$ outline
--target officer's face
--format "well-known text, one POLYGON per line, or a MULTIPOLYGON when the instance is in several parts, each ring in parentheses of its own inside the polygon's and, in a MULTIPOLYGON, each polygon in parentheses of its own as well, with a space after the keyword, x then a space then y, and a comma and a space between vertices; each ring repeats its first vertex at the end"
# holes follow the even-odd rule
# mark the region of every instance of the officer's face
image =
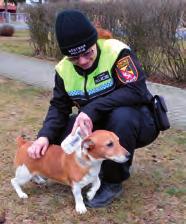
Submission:
POLYGON ((68 56, 68 60, 72 62, 73 64, 78 66, 84 70, 89 69, 93 64, 97 56, 97 48, 95 43, 92 47, 91 47, 85 52, 77 56, 69 57, 68 56))

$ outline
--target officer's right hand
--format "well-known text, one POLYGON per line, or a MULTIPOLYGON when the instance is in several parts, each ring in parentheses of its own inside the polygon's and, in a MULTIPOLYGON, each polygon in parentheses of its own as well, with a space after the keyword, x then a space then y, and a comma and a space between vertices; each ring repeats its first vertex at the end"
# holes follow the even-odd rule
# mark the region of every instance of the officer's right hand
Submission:
POLYGON ((32 158, 34 159, 38 159, 42 157, 45 153, 47 150, 49 145, 49 141, 47 137, 39 137, 38 139, 34 141, 32 145, 29 147, 27 151, 28 151, 28 155, 32 158))

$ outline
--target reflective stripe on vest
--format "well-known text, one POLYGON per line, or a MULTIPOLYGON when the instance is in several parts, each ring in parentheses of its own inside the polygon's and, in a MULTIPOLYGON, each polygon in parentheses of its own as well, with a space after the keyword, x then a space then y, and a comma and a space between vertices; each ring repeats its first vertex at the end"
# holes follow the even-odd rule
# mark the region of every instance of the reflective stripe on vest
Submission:
POLYGON ((100 57, 98 65, 93 72, 86 77, 77 73, 72 63, 65 57, 56 65, 56 70, 64 82, 65 89, 68 94, 71 98, 73 100, 81 99, 82 100, 92 99, 93 98, 106 93, 114 89, 115 85, 111 72, 113 66, 120 53, 122 49, 131 49, 126 45, 118 40, 112 39, 106 40, 98 40, 98 44, 101 50, 100 57))

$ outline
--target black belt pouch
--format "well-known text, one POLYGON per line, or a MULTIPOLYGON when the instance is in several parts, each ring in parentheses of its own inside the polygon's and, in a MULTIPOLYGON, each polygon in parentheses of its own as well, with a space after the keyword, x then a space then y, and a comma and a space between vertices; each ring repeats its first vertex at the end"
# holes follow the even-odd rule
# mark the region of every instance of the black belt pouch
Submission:
POLYGON ((152 107, 155 119, 156 125, 159 131, 164 131, 170 128, 170 124, 167 114, 168 110, 164 99, 162 96, 156 95, 154 97, 153 95, 152 102, 152 107))

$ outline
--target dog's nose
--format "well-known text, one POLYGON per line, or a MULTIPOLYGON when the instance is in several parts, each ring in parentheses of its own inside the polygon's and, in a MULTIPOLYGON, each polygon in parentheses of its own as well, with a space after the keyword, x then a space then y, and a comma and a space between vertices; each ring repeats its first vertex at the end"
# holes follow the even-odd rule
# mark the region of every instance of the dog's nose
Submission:
POLYGON ((129 152, 126 154, 126 158, 129 159, 131 154, 129 152))

